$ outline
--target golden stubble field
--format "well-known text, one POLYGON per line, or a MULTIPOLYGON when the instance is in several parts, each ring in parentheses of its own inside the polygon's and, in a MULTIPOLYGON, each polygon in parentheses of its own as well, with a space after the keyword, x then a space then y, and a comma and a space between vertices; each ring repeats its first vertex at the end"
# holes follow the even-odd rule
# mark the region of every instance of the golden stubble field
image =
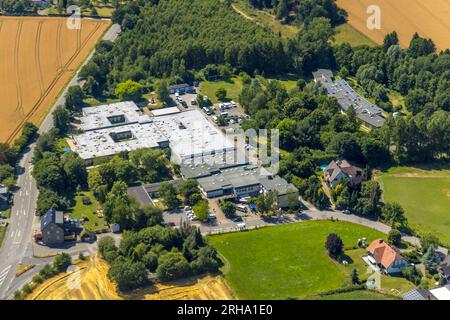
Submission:
POLYGON ((417 32, 423 37, 432 38, 438 49, 443 49, 450 48, 450 0, 336 0, 337 4, 348 12, 350 24, 376 42, 381 44, 386 34, 395 30, 399 34, 400 44, 404 47, 408 47, 413 34, 417 32), (366 25, 367 17, 368 19, 367 8, 371 5, 378 5, 381 10, 381 30, 369 30, 366 25))
POLYGON ((235 298, 222 276, 214 276, 210 275, 199 278, 192 278, 178 281, 167 284, 157 284, 148 288, 134 291, 127 294, 119 294, 114 284, 108 279, 107 275, 109 267, 107 263, 96 255, 85 261, 77 262, 80 271, 78 280, 74 280, 73 272, 65 273, 59 275, 46 281, 34 289, 34 291, 26 298, 29 300, 230 300, 235 298))
POLYGON ((110 25, 110 21, 106 20, 82 19, 81 29, 68 29, 65 18, 25 17, 0 17, 0 142, 11 142, 20 134, 23 124, 27 121, 38 123, 45 115, 57 96, 92 50, 96 43, 110 25))

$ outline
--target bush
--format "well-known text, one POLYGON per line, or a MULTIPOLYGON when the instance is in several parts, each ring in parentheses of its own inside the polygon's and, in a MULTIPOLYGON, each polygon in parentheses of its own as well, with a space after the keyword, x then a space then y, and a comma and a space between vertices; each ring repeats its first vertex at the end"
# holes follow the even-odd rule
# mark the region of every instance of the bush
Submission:
POLYGON ((44 277, 42 275, 38 274, 37 273, 34 277, 33 275, 32 281, 37 284, 39 284, 43 282, 44 281, 44 277))
POLYGON ((111 263, 117 256, 117 247, 116 247, 114 239, 110 236, 106 236, 102 238, 101 238, 97 243, 100 254, 107 262, 111 263))
POLYGON ((395 229, 393 229, 389 232, 388 237, 388 243, 394 245, 394 246, 398 246, 401 242, 401 232, 395 229))
POLYGON ((338 256, 343 253, 344 244, 343 243, 342 239, 336 234, 333 233, 328 235, 325 246, 330 256, 335 258, 338 256))
POLYGON ((108 277, 116 283, 117 283, 119 290, 123 291, 130 290, 145 286, 150 282, 148 278, 148 272, 145 266, 142 262, 134 262, 125 258, 121 256, 113 261, 110 268, 108 272, 108 277))
POLYGON ((56 274, 55 270, 53 269, 51 265, 47 264, 43 267, 39 273, 44 279, 47 279, 51 277, 56 274))
POLYGON ((182 278, 187 276, 191 274, 191 269, 189 264, 185 257, 179 252, 170 252, 161 256, 158 261, 158 267, 156 271, 157 277, 160 281, 170 281, 182 278))
POLYGON ((65 272, 70 265, 72 264, 72 260, 70 255, 66 253, 60 253, 62 254, 58 254, 55 258, 53 264, 54 269, 58 272, 65 272))
POLYGON ((33 289, 30 284, 25 284, 22 288, 22 292, 25 294, 30 294, 33 290, 33 289))

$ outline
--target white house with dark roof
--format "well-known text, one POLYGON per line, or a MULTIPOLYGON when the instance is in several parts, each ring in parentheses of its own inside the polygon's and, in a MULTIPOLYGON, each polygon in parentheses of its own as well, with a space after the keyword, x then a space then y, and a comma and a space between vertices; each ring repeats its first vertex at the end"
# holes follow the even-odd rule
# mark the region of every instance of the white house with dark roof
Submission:
POLYGON ((362 176, 362 168, 359 167, 350 163, 344 159, 334 160, 330 162, 330 163, 324 171, 324 179, 331 187, 335 188, 342 179, 349 181, 351 185, 356 186, 361 185, 363 177, 362 176))

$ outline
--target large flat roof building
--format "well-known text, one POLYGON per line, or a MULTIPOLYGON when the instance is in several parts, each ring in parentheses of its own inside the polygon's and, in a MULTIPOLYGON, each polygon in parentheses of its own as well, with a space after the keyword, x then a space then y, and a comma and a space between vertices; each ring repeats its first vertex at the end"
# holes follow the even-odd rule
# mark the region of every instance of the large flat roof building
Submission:
POLYGON ((333 74, 331 70, 321 69, 313 73, 314 81, 322 84, 327 91, 328 95, 336 98, 344 111, 348 111, 349 107, 353 107, 359 119, 367 126, 374 129, 382 127, 386 119, 382 115, 382 109, 369 101, 360 95, 343 79, 335 81, 332 80, 333 74))
POLYGON ((214 154, 234 150, 234 143, 229 139, 197 110, 193 110, 152 117, 143 114, 133 102, 123 102, 115 104, 84 108, 80 129, 85 132, 74 137, 74 150, 84 159, 88 161, 98 157, 112 156, 122 151, 130 151, 141 148, 155 148, 170 147, 172 152, 173 160, 179 163, 187 159, 198 156, 214 154))
POLYGON ((296 194, 298 199, 298 189, 281 177, 272 174, 264 168, 249 164, 220 170, 217 173, 197 179, 201 190, 208 198, 212 198, 226 195, 249 196, 256 196, 262 193, 273 191, 277 192, 279 207, 287 207, 290 205, 288 201, 287 196, 291 194, 296 194))

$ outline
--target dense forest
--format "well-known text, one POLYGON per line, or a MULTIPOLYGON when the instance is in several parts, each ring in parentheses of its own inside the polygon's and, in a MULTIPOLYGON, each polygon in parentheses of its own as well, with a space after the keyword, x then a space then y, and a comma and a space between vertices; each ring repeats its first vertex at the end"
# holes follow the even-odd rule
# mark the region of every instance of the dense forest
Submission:
POLYGON ((337 6, 334 0, 246 0, 250 6, 260 9, 269 9, 276 15, 277 19, 283 20, 287 22, 294 22, 303 25, 308 25, 314 18, 323 17, 329 18, 332 24, 335 25, 345 22, 346 16, 346 12, 337 6))

